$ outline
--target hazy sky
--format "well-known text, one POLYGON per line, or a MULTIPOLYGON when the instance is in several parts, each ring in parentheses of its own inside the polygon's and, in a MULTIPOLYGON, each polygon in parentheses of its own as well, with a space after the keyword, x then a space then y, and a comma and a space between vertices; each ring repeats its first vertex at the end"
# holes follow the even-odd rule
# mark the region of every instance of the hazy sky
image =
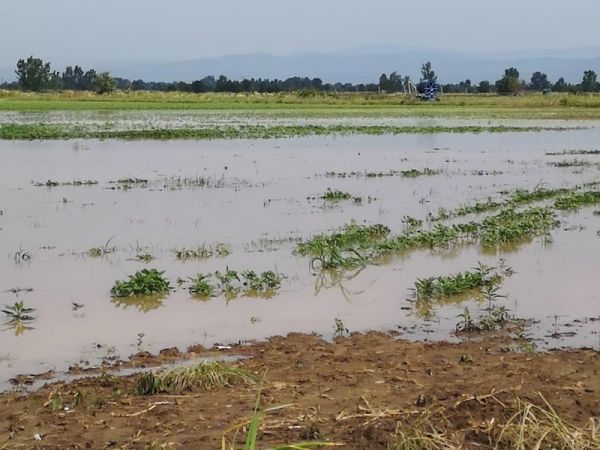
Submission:
POLYGON ((229 54, 262 52, 280 54, 314 51, 325 52, 379 44, 483 52, 490 51, 564 48, 600 45, 600 36, 597 29, 600 16, 600 1, 596 0, 486 0, 431 0, 427 2, 394 0, 346 1, 320 0, 211 0, 0 0, 0 66, 13 66, 18 58, 33 54, 53 62, 56 67, 78 63, 86 65, 107 63, 165 61, 229 54))

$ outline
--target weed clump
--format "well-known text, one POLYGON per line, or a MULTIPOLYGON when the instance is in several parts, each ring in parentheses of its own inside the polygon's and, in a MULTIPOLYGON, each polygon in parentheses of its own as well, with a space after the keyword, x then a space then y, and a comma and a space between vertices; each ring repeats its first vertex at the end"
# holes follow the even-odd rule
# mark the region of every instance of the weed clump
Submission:
POLYGON ((116 297, 127 297, 144 296, 165 294, 169 292, 170 288, 170 284, 163 276, 164 272, 159 271, 155 269, 144 269, 129 276, 127 281, 116 281, 111 290, 111 296, 116 297))
POLYGON ((159 373, 149 372, 142 375, 136 383, 134 390, 137 395, 150 395, 161 393, 180 392, 197 388, 208 390, 212 388, 219 387, 228 386, 239 383, 249 385, 253 385, 258 381, 258 377, 250 371, 237 367, 218 362, 212 362, 210 363, 201 363, 196 366, 188 368, 177 368, 159 373))

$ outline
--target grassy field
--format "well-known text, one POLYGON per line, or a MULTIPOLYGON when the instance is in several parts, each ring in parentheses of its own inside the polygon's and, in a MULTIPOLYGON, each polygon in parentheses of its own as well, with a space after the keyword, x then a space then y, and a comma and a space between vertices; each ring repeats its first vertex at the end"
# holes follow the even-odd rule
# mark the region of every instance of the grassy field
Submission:
POLYGON ((354 94, 349 93, 331 94, 282 93, 274 94, 245 94, 209 93, 205 94, 148 92, 120 92, 109 95, 99 96, 91 92, 27 93, 11 91, 0 91, 0 111, 30 112, 67 111, 187 110, 232 111, 239 113, 283 117, 436 117, 542 119, 600 119, 600 96, 591 94, 586 95, 554 94, 547 95, 531 94, 520 96, 472 95, 444 95, 438 103, 428 103, 408 98, 403 95, 354 94))

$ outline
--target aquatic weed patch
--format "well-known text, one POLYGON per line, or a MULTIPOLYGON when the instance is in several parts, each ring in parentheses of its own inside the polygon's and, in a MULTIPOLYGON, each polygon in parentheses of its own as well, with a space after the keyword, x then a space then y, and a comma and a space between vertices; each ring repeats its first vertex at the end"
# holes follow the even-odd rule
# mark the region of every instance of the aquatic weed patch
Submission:
MULTIPOLYGON (((61 139, 65 140, 79 139, 156 140, 185 139, 201 140, 208 139, 266 139, 311 136, 346 135, 377 135, 461 133, 488 133, 531 132, 544 131, 544 127, 477 126, 434 126, 428 127, 406 126, 362 126, 340 125, 325 126, 317 125, 283 125, 279 126, 245 125, 236 127, 228 126, 220 126, 201 128, 182 127, 178 128, 159 128, 124 130, 114 129, 87 128, 79 126, 48 124, 24 124, 2 123, 0 127, 0 139, 9 140, 61 139)), ((560 131, 560 128, 552 127, 548 130, 560 131)))

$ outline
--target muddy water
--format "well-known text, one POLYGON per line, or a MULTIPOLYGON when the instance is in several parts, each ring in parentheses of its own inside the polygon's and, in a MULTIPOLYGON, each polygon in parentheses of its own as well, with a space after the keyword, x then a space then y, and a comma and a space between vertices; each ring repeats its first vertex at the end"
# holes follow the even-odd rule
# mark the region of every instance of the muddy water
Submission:
POLYGON ((597 261, 600 257, 600 217, 593 215, 594 207, 563 216, 561 228, 553 232, 553 243, 534 241, 494 255, 484 254, 475 246, 445 252, 415 251, 338 280, 322 279, 311 272, 308 259, 293 255, 294 241, 350 222, 381 223, 401 232, 403 215, 424 218, 429 212, 499 195, 498 191, 520 187, 530 189, 540 184, 557 187, 600 180, 600 156, 577 156, 594 164, 584 168, 556 168, 546 163, 576 156, 546 156, 545 151, 598 148, 600 129, 555 132, 494 134, 311 138, 260 141, 150 142, 85 141, 71 142, 0 142, 0 306, 20 300, 34 309, 35 320, 19 335, 10 326, 0 328, 0 383, 17 374, 123 358, 141 349, 155 351, 168 346, 208 345, 258 339, 294 331, 332 335, 336 317, 350 330, 394 329, 413 339, 451 339, 458 315, 467 305, 475 315, 482 306, 472 302, 440 307, 427 322, 408 308, 408 291, 418 277, 447 274, 472 268, 479 261, 495 266, 502 257, 517 273, 504 281, 501 292, 509 297, 502 302, 520 317, 538 320, 531 330, 540 348, 567 346, 600 346, 600 316, 597 261), (286 276, 279 294, 270 299, 239 298, 229 302, 220 297, 204 302, 193 299, 175 280, 227 267, 238 270, 277 270, 286 276), (176 291, 153 304, 120 304, 112 300, 109 291, 115 281, 146 267, 164 270, 176 291), (178 262, 171 249, 221 242, 233 247, 228 257, 178 262), (421 169, 427 167, 441 170, 440 175, 419 177, 333 178, 322 176, 326 172, 379 171, 421 169), (364 197, 361 205, 343 201, 333 206, 316 199, 329 187, 364 197), (199 177, 209 179, 209 187, 173 187, 168 177, 199 177), (33 182, 89 180, 99 181, 95 186, 38 187, 33 182), (149 185, 117 190, 111 181, 128 177, 149 179, 149 185), (117 252, 100 258, 86 256, 87 249, 104 245, 110 238, 117 252), (147 264, 133 260, 137 253, 150 253, 157 259, 147 264), (30 254, 29 261, 15 261, 16 251, 30 254), (11 288, 33 288, 32 292, 11 293, 11 288), (554 332, 574 332, 572 336, 549 337, 554 332), (473 175, 478 170, 498 172, 492 175, 473 175), (72 301, 85 306, 73 311, 72 301))

